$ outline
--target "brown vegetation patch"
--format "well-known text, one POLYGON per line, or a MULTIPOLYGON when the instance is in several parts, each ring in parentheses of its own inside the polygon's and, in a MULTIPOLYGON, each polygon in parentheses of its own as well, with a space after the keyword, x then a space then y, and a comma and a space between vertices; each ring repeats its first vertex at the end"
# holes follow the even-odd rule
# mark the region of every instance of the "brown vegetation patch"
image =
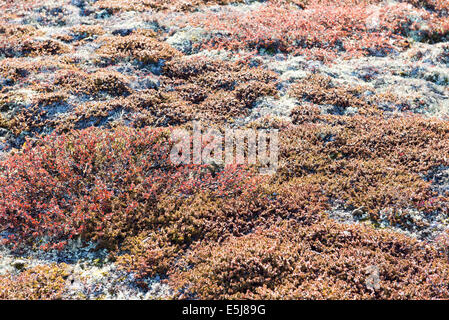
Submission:
POLYGON ((116 0, 100 0, 94 3, 95 8, 108 10, 110 13, 114 13, 126 11, 138 11, 142 12, 147 10, 164 11, 168 10, 173 11, 193 11, 204 5, 225 5, 233 3, 238 3, 245 2, 242 0, 195 0, 181 1, 177 0, 173 1, 167 0, 130 0, 126 1, 116 0))
POLYGON ((67 291, 65 279, 70 275, 65 269, 65 264, 55 265, 47 265, 37 266, 24 271, 16 275, 0 275, 0 299, 23 300, 53 300, 63 298, 63 294, 67 291))
POLYGON ((181 54, 178 51, 166 43, 159 41, 153 37, 134 33, 123 37, 119 36, 102 38, 98 40, 102 42, 102 46, 97 51, 98 54, 101 60, 107 63, 113 63, 122 60, 136 60, 142 63, 148 64, 148 63, 152 64, 157 63, 161 60, 168 60, 181 54))
POLYGON ((431 191, 429 182, 425 181, 423 177, 430 169, 443 165, 448 165, 448 156, 440 151, 449 149, 449 126, 445 121, 415 116, 385 119, 380 117, 344 116, 317 115, 315 111, 308 115, 302 114, 299 125, 282 133, 280 157, 282 165, 278 172, 279 177, 286 180, 300 176, 303 180, 320 186, 330 199, 344 201, 345 205, 352 209, 362 207, 375 221, 381 209, 389 208, 398 213, 401 208, 413 208, 429 212, 440 210, 447 213, 446 200, 431 191))
MULTIPOLYGON (((370 116, 375 115, 382 115, 384 111, 395 111, 399 110, 403 111, 412 108, 409 104, 390 93, 377 94, 373 89, 366 86, 353 86, 337 84, 330 77, 317 74, 312 74, 302 80, 296 82, 290 89, 289 94, 297 99, 317 105, 321 105, 330 110, 322 110, 322 113, 340 114, 344 114, 349 110, 357 114, 370 116)), ((294 113, 295 121, 300 121, 301 114, 305 111, 305 115, 310 112, 317 112, 320 110, 315 107, 299 107, 294 113)))
POLYGON ((403 235, 379 231, 360 225, 343 225, 327 220, 321 220, 319 224, 305 226, 291 221, 285 221, 267 229, 260 230, 242 237, 231 237, 221 245, 207 244, 198 247, 188 256, 186 264, 192 266, 175 272, 172 279, 177 288, 182 290, 178 297, 185 298, 214 299, 420 299, 447 298, 449 294, 446 283, 448 281, 447 260, 434 249, 419 243, 403 235))

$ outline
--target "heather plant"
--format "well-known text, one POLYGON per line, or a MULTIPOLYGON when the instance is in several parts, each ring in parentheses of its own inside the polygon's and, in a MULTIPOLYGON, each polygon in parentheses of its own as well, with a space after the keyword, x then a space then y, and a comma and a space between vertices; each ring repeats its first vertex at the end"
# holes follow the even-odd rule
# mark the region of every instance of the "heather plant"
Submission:
POLYGON ((296 122, 301 121, 302 112, 306 117, 303 119, 311 119, 306 115, 314 113, 319 114, 349 115, 354 114, 365 115, 369 116, 378 115, 391 116, 399 111, 404 112, 414 112, 419 113, 421 105, 414 97, 398 97, 395 93, 388 91, 380 93, 376 93, 375 87, 364 85, 348 85, 337 82, 330 77, 319 74, 311 74, 304 78, 294 83, 289 89, 289 95, 299 100, 302 104, 292 111, 292 116, 296 122))
MULTIPOLYGON (((321 115, 316 110, 308 113, 302 111, 300 121, 296 127, 282 132, 286 135, 281 137, 280 158, 285 160, 278 171, 279 177, 287 180, 293 177, 301 177, 307 182, 320 185, 331 200, 343 200, 346 206, 353 209, 363 207, 376 222, 381 208, 390 207, 393 211, 403 208, 416 208, 430 213, 437 209, 446 212, 446 200, 432 191, 429 182, 423 178, 432 168, 447 165, 447 156, 440 150, 447 150, 448 132, 447 122, 435 119, 431 120, 417 116, 384 119, 377 116, 370 117, 321 115)), ((405 224, 405 220, 398 223, 405 224)))
MULTIPOLYGON (((32 96, 27 98, 27 103, 16 101, 19 99, 11 99, 11 95, 5 95, 5 98, 0 101, 3 105, 3 108, 14 109, 14 116, 11 117, 9 125, 12 132, 17 136, 24 132, 36 134, 53 130, 61 121, 70 122, 69 112, 77 113, 75 112, 82 107, 78 103, 88 97, 103 100, 118 96, 127 96, 131 94, 132 90, 129 85, 129 79, 118 72, 101 70, 91 73, 87 73, 80 70, 69 65, 62 64, 51 67, 54 72, 54 76, 53 83, 33 83, 32 79, 35 73, 43 72, 44 73, 49 71, 43 64, 34 67, 33 73, 27 76, 25 72, 20 74, 29 78, 22 82, 35 90, 28 91, 32 96)), ((7 65, 9 73, 14 68, 7 65)), ((89 117, 89 114, 84 114, 85 117, 89 117)))
POLYGON ((96 36, 100 36, 104 34, 106 32, 105 31, 101 25, 76 25, 70 29, 70 34, 73 38, 73 40, 82 40, 88 38, 92 38, 96 36))
POLYGON ((113 63, 123 59, 134 60, 146 64, 153 64, 157 63, 161 60, 168 60, 181 54, 178 51, 166 43, 159 41, 151 36, 135 34, 132 34, 127 36, 121 37, 121 36, 100 38, 96 41, 101 41, 102 45, 97 52, 102 63, 113 63))
POLYGON ((374 27, 370 27, 369 21, 373 12, 366 4, 340 3, 322 3, 318 1, 307 5, 306 10, 275 3, 269 3, 257 9, 242 13, 236 10, 230 10, 223 13, 214 13, 210 12, 194 14, 187 18, 187 23, 217 33, 211 40, 206 40, 202 45, 207 48, 233 50, 238 51, 242 49, 272 54, 278 52, 282 52, 297 55, 304 55, 311 58, 329 61, 341 56, 347 58, 368 55, 385 55, 408 46, 404 39, 411 31, 418 31, 419 25, 412 19, 413 15, 420 15, 420 19, 428 21, 429 29, 421 32, 423 38, 438 42, 448 34, 448 23, 447 18, 441 18, 422 9, 412 8, 404 4, 384 5, 378 9, 378 22, 374 27))
POLYGON ((59 55, 70 51, 70 47, 63 43, 55 40, 47 39, 43 40, 29 39, 15 39, 13 38, 1 43, 0 46, 0 54, 4 56, 9 58, 13 57, 30 56, 53 55, 59 55))
POLYGON ((163 69, 162 87, 175 88, 181 101, 187 101, 188 108, 186 112, 193 114, 188 118, 225 122, 229 122, 232 118, 245 116, 258 98, 265 96, 277 96, 277 74, 255 67, 251 68, 237 63, 224 62, 203 57, 183 57, 174 59, 166 64, 163 69))
POLYGON ((18 274, 14 274, 0 275, 0 299, 17 300, 50 300, 61 299, 67 291, 66 284, 66 280, 69 275, 65 264, 42 265, 34 267, 26 270, 18 274))
POLYGON ((72 129, 79 129, 91 126, 109 126, 111 127, 122 124, 130 123, 137 127, 142 127, 147 125, 156 126, 167 126, 171 124, 183 123, 189 120, 188 116, 185 111, 185 104, 180 100, 176 94, 170 93, 159 92, 153 89, 150 89, 137 92, 132 92, 128 97, 114 97, 105 101, 94 101, 76 105, 72 113, 61 119, 55 119, 52 124, 58 131, 66 132, 72 129))
MULTIPOLYGON (((331 78, 313 74, 303 80, 299 81, 292 86, 290 90, 290 95, 297 98, 311 103, 317 105, 330 105, 334 106, 334 109, 330 110, 331 113, 344 114, 348 108, 356 109, 359 114, 378 114, 382 112, 376 106, 370 103, 362 96, 368 89, 361 86, 355 87, 350 87, 342 85, 333 85, 331 78)), ((300 114, 299 110, 295 110, 295 114, 300 114)), ((309 109, 313 111, 313 107, 309 109)))
POLYGON ((232 3, 239 3, 244 1, 242 0, 193 0, 187 1, 151 0, 138 1, 134 0, 122 1, 114 0, 102 0, 95 2, 94 7, 100 9, 106 10, 112 14, 125 11, 144 11, 152 9, 158 11, 193 11, 204 5, 224 5, 232 3))
POLYGON ((400 234, 377 231, 361 225, 343 225, 322 218, 319 223, 307 227, 291 221, 284 221, 268 229, 258 230, 248 235, 230 238, 221 246, 207 245, 195 248, 186 259, 185 268, 175 272, 171 279, 176 287, 180 289, 178 298, 221 299, 435 299, 448 297, 446 268, 447 259, 430 246, 420 246, 416 241, 400 234), (373 270, 378 270, 374 281, 373 270))
POLYGON ((52 240, 42 247, 61 247, 69 239, 80 236, 84 239, 98 242, 104 246, 113 248, 127 237, 135 235, 145 230, 157 230, 171 225, 171 221, 177 217, 176 208, 199 193, 206 192, 211 197, 224 197, 240 193, 243 181, 250 181, 248 175, 238 168, 231 168, 216 172, 208 170, 202 166, 181 167, 172 165, 168 158, 170 149, 169 131, 160 129, 147 129, 137 130, 123 127, 112 131, 96 129, 89 129, 60 136, 50 135, 33 147, 31 141, 19 152, 10 156, 1 163, 2 171, 0 182, 0 215, 1 223, 10 234, 8 242, 13 243, 19 247, 27 243, 35 243, 36 239, 47 237, 52 240), (166 202, 173 205, 160 206, 166 202))
MULTIPOLYGON (((156 87, 135 89, 132 84, 138 78, 142 81, 154 77, 146 71, 133 76, 106 69, 100 69, 89 73, 76 66, 62 63, 50 70, 54 71, 53 81, 44 87, 42 81, 32 85, 37 94, 27 106, 18 108, 8 126, 17 137, 24 132, 34 135, 55 129, 59 132, 95 126, 111 127, 120 124, 131 124, 136 127, 151 126, 164 126, 184 124, 193 120, 201 120, 216 124, 231 123, 235 117, 243 117, 247 115, 256 101, 263 96, 277 96, 277 75, 264 69, 206 58, 190 57, 178 57, 164 63, 156 87)), ((4 64, 5 72, 12 73, 17 62, 13 60, 4 64)), ((31 79, 35 73, 48 71, 42 62, 42 68, 35 70, 27 69, 31 74, 27 76, 31 79)), ((10 95, 5 95, 5 101, 10 100, 10 95)))
POLYGON ((18 85, 19 88, 24 87, 34 88, 37 91, 42 91, 45 87, 45 83, 41 77, 46 74, 63 69, 69 69, 73 68, 69 61, 65 61, 62 57, 61 59, 48 56, 42 56, 31 59, 27 57, 23 57, 7 58, 0 60, 0 74, 7 80, 4 86, 11 86, 18 85))
POLYGON ((446 1, 442 0, 405 0, 405 2, 409 3, 417 7, 424 7, 424 8, 438 11, 442 13, 447 13, 449 9, 449 5, 446 1))
POLYGON ((61 87, 72 93, 79 94, 87 94, 93 96, 99 93, 107 93, 111 95, 126 95, 130 90, 127 78, 120 73, 112 71, 106 71, 100 70, 91 74, 88 74, 84 72, 75 70, 61 70, 61 72, 57 72, 55 76, 54 87, 61 87))
POLYGON ((21 79, 25 78, 32 72, 36 69, 35 65, 26 61, 22 58, 5 58, 0 61, 0 74, 11 83, 13 83, 21 79))
POLYGON ((277 221, 285 219, 291 219, 308 226, 319 220, 323 210, 327 207, 326 200, 315 186, 304 184, 299 180, 282 186, 268 185, 263 180, 259 187, 254 189, 247 188, 231 197, 223 198, 212 198, 206 194, 198 194, 189 202, 185 202, 180 206, 172 201, 160 203, 162 207, 176 208, 175 220, 170 223, 170 227, 151 233, 147 232, 126 240, 123 245, 124 254, 116 257, 118 263, 126 270, 135 274, 140 278, 157 274, 171 274, 186 267, 185 253, 201 248, 213 243, 217 246, 223 245, 228 239, 252 234, 257 228, 267 228, 277 221))

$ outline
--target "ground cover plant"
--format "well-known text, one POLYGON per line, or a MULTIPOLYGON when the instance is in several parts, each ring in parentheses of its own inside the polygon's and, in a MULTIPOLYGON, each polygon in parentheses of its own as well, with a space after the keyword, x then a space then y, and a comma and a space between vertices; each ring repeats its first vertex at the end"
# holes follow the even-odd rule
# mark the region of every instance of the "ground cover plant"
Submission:
MULTIPOLYGON (((449 3, 443 0, 366 0, 170 1, 61 0, 49 1, 0 1, 0 27, 0 299, 449 299, 449 238, 449 3), (261 163, 173 163, 171 156, 177 130, 192 133, 196 123, 220 133, 238 129, 278 131, 277 169, 269 175, 260 174, 261 163)), ((200 143, 203 147, 209 142, 207 134, 200 143)), ((186 145, 195 146, 194 134, 186 145)))

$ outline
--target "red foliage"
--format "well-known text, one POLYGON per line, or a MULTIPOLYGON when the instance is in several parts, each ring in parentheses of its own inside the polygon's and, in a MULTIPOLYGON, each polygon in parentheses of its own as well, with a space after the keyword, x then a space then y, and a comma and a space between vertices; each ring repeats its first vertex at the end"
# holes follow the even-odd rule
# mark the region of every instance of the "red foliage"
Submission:
POLYGON ((239 49, 256 50, 264 49, 272 53, 277 51, 307 56, 315 59, 331 60, 340 55, 347 58, 369 54, 385 54, 404 45, 404 36, 411 30, 419 29, 422 24, 415 21, 417 17, 430 25, 425 36, 432 38, 437 38, 447 34, 449 29, 447 18, 441 18, 423 9, 414 8, 404 3, 374 7, 362 2, 356 5, 351 1, 343 1, 327 3, 320 1, 313 1, 303 10, 287 5, 280 3, 271 3, 250 11, 229 10, 222 13, 199 13, 191 16, 188 20, 191 25, 203 27, 213 32, 219 32, 219 35, 213 37, 203 45, 216 49, 241 50, 239 49))
POLYGON ((0 223, 11 233, 10 242, 32 241, 45 236, 53 240, 50 247, 62 247, 66 240, 79 235, 85 238, 116 244, 122 239, 139 231, 148 224, 148 219, 153 213, 157 222, 158 216, 155 207, 160 199, 185 199, 198 192, 207 192, 213 197, 223 197, 239 191, 244 181, 248 187, 246 170, 235 167, 220 171, 208 170, 206 166, 176 166, 171 163, 169 157, 171 143, 168 130, 147 128, 138 130, 123 127, 115 130, 88 129, 58 136, 52 135, 46 137, 35 146, 28 144, 19 153, 13 154, 0 163, 0 223))

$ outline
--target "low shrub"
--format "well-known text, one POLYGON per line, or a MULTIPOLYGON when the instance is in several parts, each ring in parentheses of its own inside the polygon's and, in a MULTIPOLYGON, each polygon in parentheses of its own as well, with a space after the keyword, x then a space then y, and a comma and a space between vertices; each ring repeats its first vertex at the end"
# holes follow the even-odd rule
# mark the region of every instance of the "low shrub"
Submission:
POLYGON ((290 221, 284 221, 267 229, 258 230, 248 235, 230 238, 220 246, 213 244, 201 246, 191 251, 185 262, 185 268, 174 272, 171 278, 173 285, 179 290, 176 298, 217 299, 446 299, 449 295, 447 287, 447 259, 430 246, 420 245, 417 241, 400 234, 376 230, 362 225, 344 225, 324 219, 318 223, 306 226, 290 221))
POLYGON ((421 40, 436 42, 441 41, 447 37, 449 29, 447 17, 441 17, 425 10, 411 7, 406 4, 393 4, 376 7, 370 6, 365 2, 355 4, 350 1, 346 2, 311 1, 304 10, 279 1, 272 3, 268 3, 257 8, 246 12, 231 9, 217 13, 211 12, 190 14, 183 22, 196 27, 201 27, 217 35, 199 45, 205 48, 222 49, 237 51, 246 50, 269 54, 281 52, 327 61, 331 61, 338 57, 348 58, 366 55, 384 55, 409 47, 408 42, 404 40, 414 31, 420 33, 421 40), (420 30, 422 23, 416 23, 414 17, 419 17, 427 23, 428 30, 420 30))
POLYGON ((430 213, 437 209, 446 212, 445 200, 431 190, 429 182, 423 178, 433 168, 447 165, 448 158, 440 151, 447 148, 449 129, 446 121, 415 116, 395 118, 352 116, 318 115, 316 110, 308 113, 303 111, 296 127, 283 131, 280 140, 280 157, 282 164, 277 173, 281 179, 288 180, 294 177, 300 177, 305 181, 319 185, 332 200, 343 200, 349 208, 364 207, 374 220, 378 219, 379 210, 385 208, 396 210, 403 208, 416 208, 430 213))
POLYGON ((169 60, 174 57, 181 55, 178 51, 165 42, 159 41, 153 37, 134 33, 123 37, 119 36, 115 36, 99 38, 97 41, 101 41, 102 45, 97 51, 101 61, 105 63, 114 63, 123 60, 134 60, 146 64, 152 64, 157 63, 161 60, 169 60))
POLYGON ((106 10, 112 14, 125 11, 139 11, 141 12, 149 10, 164 11, 193 11, 204 5, 224 5, 243 2, 243 0, 197 0, 183 1, 175 0, 177 1, 163 0, 138 0, 140 1, 133 0, 129 1, 111 0, 100 0, 94 3, 94 7, 99 9, 106 10))
POLYGON ((42 247, 62 247, 68 239, 79 236, 86 240, 97 241, 104 247, 115 248, 126 238, 137 235, 145 230, 162 232, 163 228, 172 228, 180 213, 176 208, 190 202, 197 194, 206 193, 212 198, 233 197, 240 193, 243 182, 250 189, 250 173, 240 168, 230 168, 214 172, 202 166, 177 166, 170 163, 170 143, 168 130, 146 128, 139 130, 122 127, 114 130, 88 129, 58 136, 49 135, 33 147, 31 141, 19 152, 11 155, 0 163, 0 222, 10 234, 8 242, 20 246, 36 243, 37 239, 48 240, 42 247))
POLYGON ((16 275, 11 274, 7 275, 0 275, 0 299, 17 300, 51 300, 62 299, 64 294, 67 292, 66 284, 66 280, 69 275, 64 264, 54 265, 47 265, 37 266, 26 270, 16 275))

